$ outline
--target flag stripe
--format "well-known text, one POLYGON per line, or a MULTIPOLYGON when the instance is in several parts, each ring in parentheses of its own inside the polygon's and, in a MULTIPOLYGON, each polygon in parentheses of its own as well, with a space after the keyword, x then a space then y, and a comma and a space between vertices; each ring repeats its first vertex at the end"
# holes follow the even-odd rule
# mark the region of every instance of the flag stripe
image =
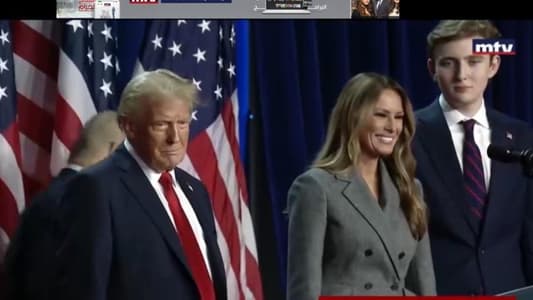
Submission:
POLYGON ((43 149, 32 140, 22 133, 19 133, 19 141, 21 146, 22 168, 23 173, 28 176, 41 185, 45 186, 49 181, 51 177, 49 166, 50 158, 49 151, 43 149))
MULTIPOLYGON (((25 206, 25 201, 22 177, 20 170, 20 147, 18 144, 18 131, 16 127, 16 123, 14 123, 0 135, 0 151, 2 159, 2 163, 0 165, 0 177, 5 185, 9 193, 4 196, 13 200, 19 212, 23 210, 25 206)), ((6 229, 8 235, 11 231, 6 229)))
MULTIPOLYGON (((23 191, 18 189, 22 189, 22 186, 14 182, 6 182, 6 180, 0 180, 0 197, 0 219, 0 226, 9 236, 13 236, 18 220, 18 211, 23 207, 22 200, 17 200, 13 195, 18 193, 21 198, 23 191), (12 190, 19 190, 15 194, 12 190)), ((9 150, 5 148, 6 142, 0 134, 0 151, 2 158, 2 166, 5 162, 5 167, 10 167, 14 164, 8 160, 10 160, 8 152, 9 150)), ((7 174, 3 173, 6 171, 3 166, 0 170, 0 178, 7 178, 7 174)), ((20 174, 18 174, 19 179, 22 180, 20 174)))
POLYGON ((52 138, 52 148, 53 150, 50 155, 51 156, 50 165, 50 171, 54 176, 58 174, 62 168, 66 165, 68 158, 70 154, 70 150, 61 141, 56 134, 55 131, 52 138))
POLYGON ((14 55, 15 79, 16 89, 18 93, 28 99, 36 106, 53 115, 54 113, 56 90, 56 81, 45 74, 36 68, 23 58, 15 53, 14 55))
MULTIPOLYGON (((0 265, 2 265, 4 259, 3 259, 7 250, 7 246, 8 246, 10 240, 8 235, 7 234, 3 229, 3 228, 0 221, 0 265)), ((0 183, 1 185, 1 181, 0 183)), ((1 203, 1 199, 0 201, 1 203)), ((1 215, 1 211, 0 213, 1 215)))
POLYGON ((225 102, 221 113, 225 130, 228 135, 228 140, 231 147, 233 159, 235 163, 235 169, 234 171, 237 175, 238 181, 238 185, 242 192, 246 203, 248 198, 246 187, 244 172, 240 158, 238 140, 237 142, 236 134, 238 131, 236 124, 236 119, 234 113, 233 107, 233 103, 231 100, 225 102))
POLYGON ((236 274, 234 270, 230 264, 229 266, 230 256, 230 251, 221 227, 220 226, 219 222, 215 219, 216 226, 218 234, 217 237, 218 244, 221 252, 221 255, 223 259, 226 272, 226 280, 228 299, 240 299, 239 292, 239 283, 237 280, 236 274))
MULTIPOLYGON (((239 234, 234 213, 227 192, 220 174, 214 162, 218 161, 217 156, 214 152, 211 142, 207 134, 204 132, 197 135, 193 141, 191 141, 188 151, 192 164, 197 171, 202 181, 206 186, 211 197, 213 204, 214 213, 228 244, 230 253, 230 264, 233 270, 240 270, 239 248, 240 246, 239 234)), ((239 290, 239 299, 242 299, 242 291, 239 290)), ((237 277, 237 281, 240 287, 240 278, 237 277)))
MULTIPOLYGON (((242 230, 245 254, 245 262, 247 286, 255 299, 261 299, 263 293, 261 283, 256 245, 254 228, 249 211, 247 188, 245 182, 244 170, 240 158, 238 151, 239 147, 238 142, 237 135, 233 134, 228 134, 229 140, 231 146, 232 152, 235 163, 235 170, 238 180, 241 193, 240 198, 242 201, 241 205, 246 208, 241 210, 241 218, 242 222, 241 226, 242 230)), ((237 133, 238 131, 238 101, 227 101, 224 106, 222 112, 226 133, 237 133)), ((237 94, 236 90, 233 95, 237 94)))
POLYGON ((50 20, 24 20, 20 21, 32 29, 40 34, 45 38, 51 41, 57 48, 60 43, 61 35, 61 22, 50 20))
POLYGON ((57 78, 58 70, 58 48, 53 42, 44 37, 33 29, 22 22, 18 21, 15 21, 12 28, 14 36, 24 37, 15 39, 13 40, 13 51, 51 78, 57 78), (39 44, 39 51, 35 51, 34 47, 39 44))
POLYGON ((32 196, 43 190, 48 184, 48 182, 44 183, 40 182, 37 180, 24 173, 22 173, 22 177, 24 184, 24 190, 26 202, 26 207, 31 204, 32 198, 32 196))
POLYGON ((72 102, 68 102, 62 97, 58 97, 58 100, 56 104, 56 115, 62 117, 61 121, 56 118, 55 127, 55 133, 60 141, 69 149, 73 147, 82 128, 84 126, 78 117, 78 111, 75 111, 75 108, 71 106, 72 102))
MULTIPOLYGON (((216 159, 218 170, 220 174, 220 178, 223 182, 226 188, 226 192, 232 208, 233 216, 240 216, 239 196, 240 196, 238 184, 235 171, 235 163, 232 157, 232 150, 229 144, 221 117, 219 117, 207 128, 206 132, 213 147, 214 155, 216 159)), ((241 218, 237 218, 236 221, 241 218)))
POLYGON ((38 107, 29 99, 18 93, 18 108, 17 108, 19 115, 19 131, 24 134, 37 145, 48 152, 51 150, 51 139, 53 131, 54 116, 38 107))
MULTIPOLYGON (((60 97, 60 101, 69 105, 79 120, 79 124, 83 124, 97 112, 94 103, 88 100, 92 98, 88 85, 80 71, 75 64, 65 52, 61 51, 60 54, 60 70, 58 82, 58 86, 60 97)), ((64 108, 59 108, 59 112, 57 109, 55 114, 68 112, 64 108)), ((64 124, 70 124, 66 121, 72 121, 72 119, 60 122, 64 124)), ((61 103, 56 103, 57 107, 64 105, 61 103)), ((69 118, 73 118, 75 116, 69 116, 69 118)))
POLYGON ((254 299, 262 299, 262 292, 263 294, 262 288, 258 262, 256 257, 248 250, 251 249, 247 247, 246 250, 246 259, 245 257, 246 266, 247 286, 252 294, 254 299))

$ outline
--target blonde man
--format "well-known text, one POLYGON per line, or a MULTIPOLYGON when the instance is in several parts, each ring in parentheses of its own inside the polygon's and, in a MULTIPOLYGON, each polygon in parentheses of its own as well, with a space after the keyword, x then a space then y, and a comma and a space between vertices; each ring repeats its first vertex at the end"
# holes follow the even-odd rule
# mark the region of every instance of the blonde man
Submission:
POLYGON ((211 202, 205 188, 201 182, 177 167, 186 154, 191 116, 196 100, 196 88, 192 83, 167 70, 160 69, 140 74, 132 79, 125 87, 118 110, 120 124, 126 135, 126 140, 114 154, 97 166, 82 173, 70 185, 66 197, 72 205, 68 210, 73 225, 60 253, 66 262, 60 271, 60 299, 88 299, 95 300, 122 299, 139 300, 143 299, 174 300, 223 300, 227 298, 224 267, 218 245, 211 202))

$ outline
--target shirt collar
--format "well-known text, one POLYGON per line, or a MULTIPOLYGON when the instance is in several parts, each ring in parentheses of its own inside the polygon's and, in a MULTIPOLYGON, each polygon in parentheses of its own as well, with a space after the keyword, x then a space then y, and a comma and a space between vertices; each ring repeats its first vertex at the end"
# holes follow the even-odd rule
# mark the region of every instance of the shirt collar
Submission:
POLYGON ((65 168, 71 169, 77 172, 81 171, 83 168, 82 166, 77 164, 69 163, 65 168))
POLYGON ((444 117, 449 128, 450 127, 456 125, 463 121, 470 119, 473 119, 477 122, 475 123, 487 129, 491 128, 489 126, 488 119, 486 113, 486 108, 484 102, 484 98, 478 111, 471 117, 465 115, 459 111, 450 106, 444 98, 445 97, 441 94, 438 100, 444 115, 444 117))
MULTIPOLYGON (((158 183, 160 177, 162 173, 156 171, 149 167, 137 153, 131 144, 128 140, 129 139, 125 139, 124 144, 124 145, 126 149, 132 156, 138 164, 147 178, 148 178, 150 182, 154 183, 158 183)), ((174 186, 176 181, 174 169, 170 170, 169 170, 174 186)))

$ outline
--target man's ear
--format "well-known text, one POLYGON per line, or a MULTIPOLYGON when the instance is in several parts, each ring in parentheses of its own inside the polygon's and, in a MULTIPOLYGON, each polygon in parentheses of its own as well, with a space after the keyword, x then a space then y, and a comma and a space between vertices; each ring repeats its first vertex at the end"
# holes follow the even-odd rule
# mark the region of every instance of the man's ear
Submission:
POLYGON ((430 75, 435 82, 437 80, 436 76, 435 63, 431 58, 428 58, 427 61, 427 68, 430 75))
POLYGON ((136 134, 135 133, 132 122, 131 121, 127 116, 119 116, 118 119, 119 125, 120 127, 123 131, 126 137, 132 137, 136 134))
POLYGON ((497 73, 498 72, 501 61, 501 57, 498 55, 492 55, 489 62, 490 63, 489 68, 489 72, 488 77, 490 78, 494 77, 497 73))

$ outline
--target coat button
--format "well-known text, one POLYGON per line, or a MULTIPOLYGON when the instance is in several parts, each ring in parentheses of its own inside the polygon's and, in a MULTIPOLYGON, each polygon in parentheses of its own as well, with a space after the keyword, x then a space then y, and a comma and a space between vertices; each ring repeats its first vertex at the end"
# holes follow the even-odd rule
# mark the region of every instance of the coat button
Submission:
POLYGON ((405 257, 405 253, 402 251, 403 252, 399 253, 398 257, 400 258, 398 259, 403 259, 405 257))
POLYGON ((366 249, 364 253, 365 257, 366 255, 367 257, 372 255, 373 253, 374 252, 370 249, 366 249))
POLYGON ((392 288, 390 289, 394 291, 398 290, 399 287, 398 284, 394 283, 395 284, 392 284, 390 288, 392 288))
POLYGON ((364 288, 368 290, 372 289, 373 286, 372 283, 368 282, 369 283, 365 283, 364 288))

